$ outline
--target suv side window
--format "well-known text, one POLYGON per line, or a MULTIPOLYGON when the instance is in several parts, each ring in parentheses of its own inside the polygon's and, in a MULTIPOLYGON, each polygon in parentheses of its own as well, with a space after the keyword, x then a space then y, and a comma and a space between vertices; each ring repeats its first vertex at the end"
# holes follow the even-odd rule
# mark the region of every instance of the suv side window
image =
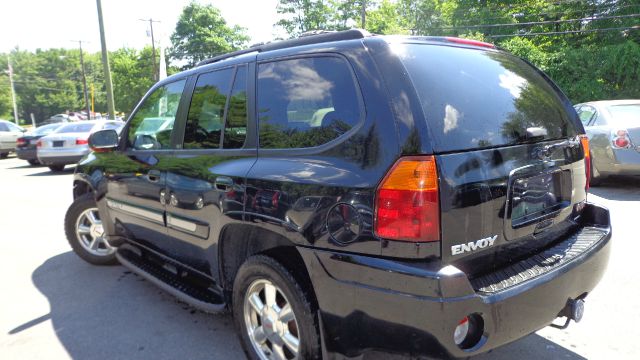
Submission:
POLYGON ((596 111, 593 107, 586 105, 584 105, 579 109, 578 114, 580 119, 583 124, 583 126, 588 126, 591 124, 589 124, 592 118, 593 118, 596 111))
POLYGON ((180 80, 175 82, 167 84, 158 88, 146 98, 131 120, 128 131, 128 147, 140 150, 148 150, 167 149, 171 147, 171 135, 181 97, 186 81, 187 80, 180 80))
POLYGON ((257 86, 260 147, 269 149, 300 148, 319 146, 339 137, 355 126, 361 119, 361 111, 359 94, 347 61, 337 57, 317 57, 282 60, 259 64, 257 86))
POLYGON ((196 84, 191 101, 186 123, 183 148, 186 149, 216 149, 220 148, 221 135, 224 124, 224 117, 225 107, 231 84, 231 78, 233 74, 233 68, 228 68, 199 75, 196 84))
POLYGON ((224 133, 223 142, 224 149, 233 149, 242 148, 245 142, 247 126, 247 66, 240 66, 237 70, 227 112, 227 116, 224 133))

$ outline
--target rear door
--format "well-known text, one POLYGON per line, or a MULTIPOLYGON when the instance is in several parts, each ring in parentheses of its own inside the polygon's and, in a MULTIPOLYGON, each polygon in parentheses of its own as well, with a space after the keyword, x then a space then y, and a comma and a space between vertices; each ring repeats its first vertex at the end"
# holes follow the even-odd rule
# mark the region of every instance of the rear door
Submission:
POLYGON ((145 97, 129 120, 125 134, 125 150, 120 152, 100 154, 96 152, 95 156, 103 158, 105 176, 108 180, 107 203, 111 220, 116 226, 116 231, 127 238, 158 251, 169 248, 171 243, 165 226, 166 180, 165 168, 170 165, 174 154, 173 127, 142 128, 148 118, 162 118, 165 122, 173 123, 180 111, 182 93, 186 84, 186 79, 181 79, 158 87, 145 97))
POLYGON ((248 126, 248 89, 252 89, 249 75, 254 65, 240 64, 200 74, 192 80, 195 84, 190 99, 185 100, 185 115, 176 126, 180 131, 176 154, 162 169, 166 176, 165 190, 166 196, 166 217, 168 233, 172 240, 168 247, 163 250, 178 260, 206 273, 216 271, 217 247, 220 235, 225 226, 242 220, 245 200, 245 177, 256 159, 255 128, 248 126))
POLYGON ((442 259, 454 263, 472 274, 484 271, 545 246, 574 225, 574 205, 586 199, 586 176, 582 150, 577 136, 582 130, 574 110, 569 102, 541 72, 514 56, 495 50, 424 44, 406 44, 400 54, 422 104, 440 175, 442 259))

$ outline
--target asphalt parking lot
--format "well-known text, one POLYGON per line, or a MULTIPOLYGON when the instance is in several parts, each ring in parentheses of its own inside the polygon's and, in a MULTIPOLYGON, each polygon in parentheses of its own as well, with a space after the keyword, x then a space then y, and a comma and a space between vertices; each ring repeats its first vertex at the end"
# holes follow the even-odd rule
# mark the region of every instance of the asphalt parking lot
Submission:
MULTIPOLYGON (((97 267, 87 264, 73 254, 64 236, 63 220, 66 209, 71 202, 72 167, 61 173, 51 173, 47 167, 30 167, 26 162, 12 157, 0 161, 0 270, 3 286, 0 298, 0 359, 243 359, 230 315, 209 315, 194 310, 119 266, 97 267)), ((607 206, 611 211, 614 229, 612 254, 608 270, 599 287, 587 298, 584 320, 564 330, 545 328, 515 343, 473 359, 640 359, 640 301, 640 272, 637 267, 640 257, 640 237, 638 233, 640 206, 640 179, 617 179, 591 191, 589 200, 607 206)))

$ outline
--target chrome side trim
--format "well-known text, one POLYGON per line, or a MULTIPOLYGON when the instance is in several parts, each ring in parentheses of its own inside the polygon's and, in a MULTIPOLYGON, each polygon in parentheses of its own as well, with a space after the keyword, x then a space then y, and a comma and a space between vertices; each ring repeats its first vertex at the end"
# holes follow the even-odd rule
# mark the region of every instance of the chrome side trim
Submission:
POLYGON ((190 221, 185 220, 172 216, 171 214, 167 214, 167 223, 171 226, 179 229, 188 231, 192 232, 196 232, 197 228, 197 224, 190 221))
POLYGON ((107 199, 107 206, 112 209, 124 212, 144 219, 153 221, 164 225, 164 219, 162 213, 157 213, 153 211, 144 209, 137 206, 130 205, 116 201, 111 199, 107 199))

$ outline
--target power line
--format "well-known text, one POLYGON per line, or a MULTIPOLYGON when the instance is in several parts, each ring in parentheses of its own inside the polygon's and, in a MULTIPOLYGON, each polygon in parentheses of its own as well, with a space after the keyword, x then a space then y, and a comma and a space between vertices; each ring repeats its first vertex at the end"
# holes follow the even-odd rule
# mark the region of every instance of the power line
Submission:
POLYGON ((432 28, 430 29, 447 30, 467 29, 484 28, 507 27, 518 26, 542 25, 547 24, 554 24, 574 22, 591 21, 625 18, 631 18, 640 17, 640 14, 631 14, 627 15, 604 16, 600 17, 589 17, 576 19, 554 20, 531 22, 514 23, 498 24, 474 25, 463 26, 447 27, 432 28))
POLYGON ((562 35, 567 34, 586 33, 597 32, 633 30, 640 30, 640 26, 634 26, 632 27, 626 27, 604 28, 597 29, 575 30, 568 31, 548 32, 528 33, 518 34, 496 35, 488 35, 485 37, 490 38, 517 37, 524 37, 546 35, 562 35))

